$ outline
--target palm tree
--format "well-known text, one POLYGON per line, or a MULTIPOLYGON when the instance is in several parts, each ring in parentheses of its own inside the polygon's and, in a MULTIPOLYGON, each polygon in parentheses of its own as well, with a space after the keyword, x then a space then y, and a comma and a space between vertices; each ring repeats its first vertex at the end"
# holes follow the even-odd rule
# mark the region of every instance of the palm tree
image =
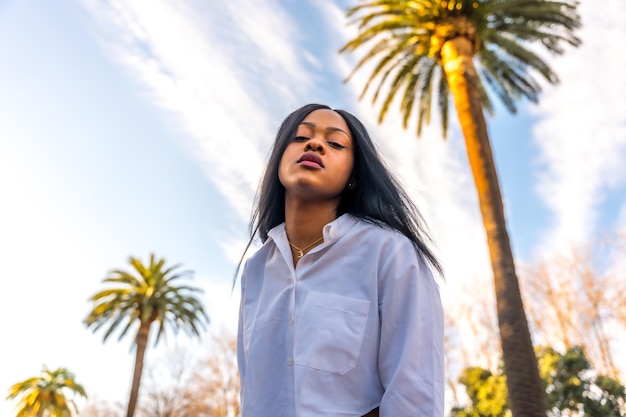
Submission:
POLYGON ((358 27, 359 33, 344 45, 340 52, 353 52, 361 47, 368 48, 348 78, 367 63, 372 63, 372 72, 363 89, 362 98, 374 80, 378 80, 378 85, 372 97, 375 103, 383 91, 386 96, 380 109, 379 122, 383 120, 393 100, 398 99, 405 129, 415 109, 419 137, 424 122, 429 123, 432 99, 436 96, 445 138, 448 123, 449 95, 453 97, 477 191, 488 243, 494 279, 500 335, 512 413, 517 416, 545 416, 545 399, 523 307, 505 220, 500 189, 484 116, 484 108, 492 114, 492 106, 488 92, 495 93, 512 113, 516 110, 515 101, 524 97, 535 103, 542 88, 530 72, 535 72, 549 83, 556 83, 559 79, 537 52, 537 46, 543 46, 551 53, 561 55, 563 42, 577 47, 581 42, 573 33, 581 25, 576 3, 565 1, 532 0, 367 0, 348 10, 347 15, 358 27))
POLYGON ((158 331, 155 341, 155 346, 168 326, 176 332, 181 328, 191 335, 200 336, 199 328, 204 328, 210 321, 201 303, 193 294, 202 290, 184 285, 176 285, 175 281, 191 274, 191 271, 175 272, 179 265, 165 268, 165 259, 156 259, 154 254, 150 254, 150 264, 146 266, 138 259, 130 256, 129 263, 134 269, 135 274, 120 270, 112 270, 103 281, 117 286, 100 291, 90 298, 93 308, 84 321, 87 327, 92 327, 94 332, 107 324, 108 328, 104 333, 103 342, 124 322, 118 341, 132 328, 136 329, 134 340, 136 351, 133 377, 127 412, 127 417, 133 417, 137 402, 144 362, 144 358, 153 322, 158 324, 158 331))
POLYGON ((45 366, 40 376, 27 379, 12 386, 9 391, 8 399, 20 398, 18 404, 16 417, 72 417, 72 408, 77 412, 77 407, 73 399, 68 397, 66 393, 72 394, 72 397, 77 394, 85 398, 87 397, 85 390, 80 384, 76 383, 74 374, 70 372, 65 368, 59 368, 50 372, 45 366))

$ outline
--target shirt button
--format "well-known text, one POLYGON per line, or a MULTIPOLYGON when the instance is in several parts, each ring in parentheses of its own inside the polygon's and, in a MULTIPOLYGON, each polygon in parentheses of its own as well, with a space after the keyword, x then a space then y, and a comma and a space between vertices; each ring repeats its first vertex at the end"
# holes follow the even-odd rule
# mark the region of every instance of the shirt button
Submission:
POLYGON ((295 361, 291 358, 289 358, 288 363, 289 366, 293 366, 294 362, 295 361))

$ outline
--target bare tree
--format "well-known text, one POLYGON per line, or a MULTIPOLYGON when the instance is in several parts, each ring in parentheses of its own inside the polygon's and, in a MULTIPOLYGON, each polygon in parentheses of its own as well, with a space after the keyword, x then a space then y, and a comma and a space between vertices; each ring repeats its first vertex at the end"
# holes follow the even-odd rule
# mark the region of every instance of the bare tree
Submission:
POLYGON ((164 360, 158 361, 158 366, 151 365, 147 370, 144 390, 139 402, 138 415, 148 417, 209 417, 211 414, 201 413, 196 414, 188 412, 190 408, 197 408, 192 394, 193 390, 192 386, 193 364, 189 353, 183 349, 179 349, 166 355, 164 360))
POLYGON ((566 350, 579 343, 582 337, 580 329, 575 326, 574 312, 578 310, 576 303, 578 297, 573 288, 574 282, 570 279, 571 271, 563 272, 568 269, 563 259, 541 263, 521 269, 525 279, 523 283, 526 290, 524 294, 531 325, 540 333, 536 337, 546 339, 547 344, 560 347, 566 350))
POLYGON ((237 417, 240 411, 239 392, 239 378, 236 357, 236 336, 223 330, 212 337, 206 354, 198 358, 192 358, 190 354, 182 350, 165 356, 159 363, 158 367, 151 366, 147 369, 144 390, 139 402, 138 413, 139 417, 237 417))
POLYGON ((624 258, 625 248, 609 242, 599 242, 584 248, 574 248, 569 253, 559 255, 532 266, 523 268, 523 288, 531 324, 535 330, 535 334, 541 343, 567 350, 576 345, 582 346, 593 367, 601 373, 616 379, 620 379, 620 371, 615 362, 615 347, 617 335, 623 334, 626 329, 626 308, 623 296, 626 287, 626 283, 618 261, 624 258))
MULTIPOLYGON (((534 345, 547 345, 561 351, 567 351, 576 346, 582 346, 586 356, 597 372, 622 381, 625 376, 624 362, 619 363, 619 349, 623 349, 626 338, 626 299, 623 295, 626 291, 626 233, 608 238, 597 239, 594 243, 530 265, 523 266, 520 272, 524 302, 533 331, 534 345)), ((471 292, 472 297, 459 297, 461 301, 446 306, 446 327, 445 331, 447 396, 454 403, 462 403, 465 391, 459 388, 458 379, 462 370, 469 366, 478 366, 497 373, 501 354, 498 343, 496 318, 492 306, 494 302, 489 286, 469 286, 460 288, 461 293, 471 292)), ((471 282, 483 282, 475 277, 471 282)))
MULTIPOLYGON (((444 344, 445 348, 446 384, 447 391, 446 396, 453 404, 460 404, 467 400, 465 391, 459 384, 459 378, 463 370, 469 366, 480 366, 495 372, 501 364, 500 360, 502 353, 498 335, 498 325, 494 307, 493 284, 486 280, 485 286, 471 292, 471 296, 462 301, 447 305, 445 309, 445 337, 444 344)), ((462 288, 458 291, 471 291, 471 284, 466 288, 462 288)))
POLYGON ((100 399, 90 399, 81 409, 80 413, 80 417, 120 417, 124 415, 126 411, 126 408, 124 404, 120 402, 111 403, 100 399))
POLYGON ((199 372, 196 372, 193 379, 195 386, 199 388, 197 392, 203 395, 208 404, 212 417, 237 417, 240 413, 240 382, 237 364, 236 337, 223 330, 219 335, 213 336, 211 351, 203 366, 199 367, 199 372))

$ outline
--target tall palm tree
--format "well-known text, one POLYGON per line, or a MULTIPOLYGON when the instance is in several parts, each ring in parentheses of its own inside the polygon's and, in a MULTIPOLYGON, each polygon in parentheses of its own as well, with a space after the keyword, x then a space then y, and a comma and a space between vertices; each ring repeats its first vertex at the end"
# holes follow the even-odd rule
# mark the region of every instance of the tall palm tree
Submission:
POLYGON ((157 259, 151 253, 149 265, 145 266, 138 258, 130 257, 129 262, 135 271, 112 270, 102 282, 116 285, 115 287, 102 290, 91 297, 93 308, 84 321, 87 327, 91 327, 94 332, 106 325, 108 329, 104 332, 103 343, 124 322, 118 340, 121 340, 130 329, 135 329, 134 341, 136 352, 133 377, 127 412, 127 417, 133 417, 137 402, 144 362, 144 358, 153 323, 158 323, 158 332, 154 343, 157 344, 164 331, 169 327, 176 332, 181 328, 189 334, 200 336, 199 328, 203 328, 210 322, 201 302, 193 294, 202 291, 197 288, 183 285, 173 282, 191 274, 191 271, 174 272, 180 265, 165 268, 165 258, 157 259))
POLYGON ((378 85, 372 97, 375 103, 381 95, 386 95, 379 113, 379 121, 383 120, 394 99, 398 100, 405 129, 411 116, 416 113, 418 137, 424 122, 429 123, 432 99, 436 96, 445 137, 448 124, 449 96, 453 97, 477 191, 487 238, 494 278, 500 334, 512 412, 517 416, 545 416, 545 399, 523 307, 505 220, 501 194, 483 111, 493 112, 489 93, 495 93, 512 113, 516 110, 515 101, 524 97, 536 103, 541 87, 531 73, 537 74, 549 83, 556 83, 558 78, 537 52, 539 46, 554 54, 563 54, 562 43, 578 46, 580 41, 573 33, 581 25, 576 2, 570 1, 524 0, 367 0, 348 10, 347 14, 358 27, 359 33, 344 45, 340 52, 353 52, 362 47, 368 48, 348 78, 367 63, 372 63, 372 72, 363 89, 362 98, 374 80, 378 80, 378 85))
POLYGON ((17 407, 17 412, 16 417, 70 417, 73 415, 72 410, 77 411, 77 407, 74 401, 74 396, 77 395, 87 398, 86 392, 82 385, 76 383, 74 374, 70 372, 65 368, 61 368, 51 371, 44 367, 40 376, 27 379, 11 386, 7 399, 11 399, 20 398, 17 407), (68 394, 72 395, 68 399, 68 394))

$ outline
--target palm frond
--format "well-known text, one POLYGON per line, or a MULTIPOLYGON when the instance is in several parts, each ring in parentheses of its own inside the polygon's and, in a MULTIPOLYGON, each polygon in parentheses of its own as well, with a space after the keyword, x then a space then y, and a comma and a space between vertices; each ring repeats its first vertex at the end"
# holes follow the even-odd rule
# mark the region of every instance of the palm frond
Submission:
POLYGON ((159 341, 160 335, 169 328, 175 332, 180 328, 188 328, 190 334, 200 335, 199 329, 204 327, 209 321, 201 303, 194 294, 202 293, 202 289, 184 284, 177 286, 177 282, 192 275, 192 271, 186 270, 180 271, 181 263, 167 267, 164 259, 151 254, 148 264, 143 264, 139 258, 130 257, 129 262, 135 273, 117 269, 110 271, 102 282, 118 286, 104 289, 91 296, 90 300, 94 305, 83 322, 95 332, 104 327, 103 342, 119 329, 118 341, 122 339, 133 329, 139 329, 142 322, 149 325, 155 321, 159 322, 159 330, 155 342, 159 341))
MULTIPOLYGON (((448 123, 449 111, 449 95, 450 97, 449 86, 446 77, 439 77, 438 92, 438 101, 442 126, 442 133, 444 138, 448 137, 447 136, 448 123)), ((421 133, 421 129, 417 131, 418 137, 421 133)))
POLYGON ((398 65, 398 67, 395 78, 390 82, 389 90, 381 108, 379 115, 379 121, 382 122, 388 110, 391 103, 395 97, 397 91, 413 77, 415 72, 422 57, 420 56, 414 56, 404 61, 402 66, 398 65))
POLYGON ((424 61, 425 65, 421 72, 422 76, 420 80, 420 89, 419 93, 420 97, 418 113, 418 124, 417 128, 418 136, 421 134, 424 121, 428 124, 430 121, 432 97, 434 78, 435 73, 438 67, 437 60, 429 59, 424 61))
MULTIPOLYGON (((417 102, 417 134, 421 134, 422 124, 430 121, 430 103, 433 99, 432 79, 424 84, 427 74, 440 74, 442 62, 437 61, 437 72, 416 57, 421 55, 438 59, 438 50, 449 39, 436 36, 473 36, 470 40, 476 47, 474 53, 478 70, 482 103, 486 111, 493 114, 493 108, 486 85, 500 99, 509 111, 516 112, 516 102, 523 97, 535 103, 542 91, 536 77, 541 77, 549 83, 559 82, 557 76, 533 46, 541 45, 550 53, 559 54, 564 51, 563 45, 579 46, 580 40, 574 33, 581 25, 577 1, 535 0, 476 0, 472 1, 398 0, 374 0, 362 2, 346 11, 351 24, 357 26, 359 33, 340 49, 340 53, 351 53, 363 48, 367 51, 344 81, 349 81, 356 72, 372 62, 373 68, 364 86, 360 98, 376 83, 372 102, 377 102, 380 95, 385 96, 380 108, 379 121, 383 120, 395 95, 400 95, 400 109, 405 129, 417 102), (473 27, 473 31, 466 28, 468 24, 473 27), (447 29, 437 31, 438 27, 447 29)), ((448 98, 441 95, 450 93, 447 84, 440 82, 437 96, 444 132, 448 129, 448 98)))

